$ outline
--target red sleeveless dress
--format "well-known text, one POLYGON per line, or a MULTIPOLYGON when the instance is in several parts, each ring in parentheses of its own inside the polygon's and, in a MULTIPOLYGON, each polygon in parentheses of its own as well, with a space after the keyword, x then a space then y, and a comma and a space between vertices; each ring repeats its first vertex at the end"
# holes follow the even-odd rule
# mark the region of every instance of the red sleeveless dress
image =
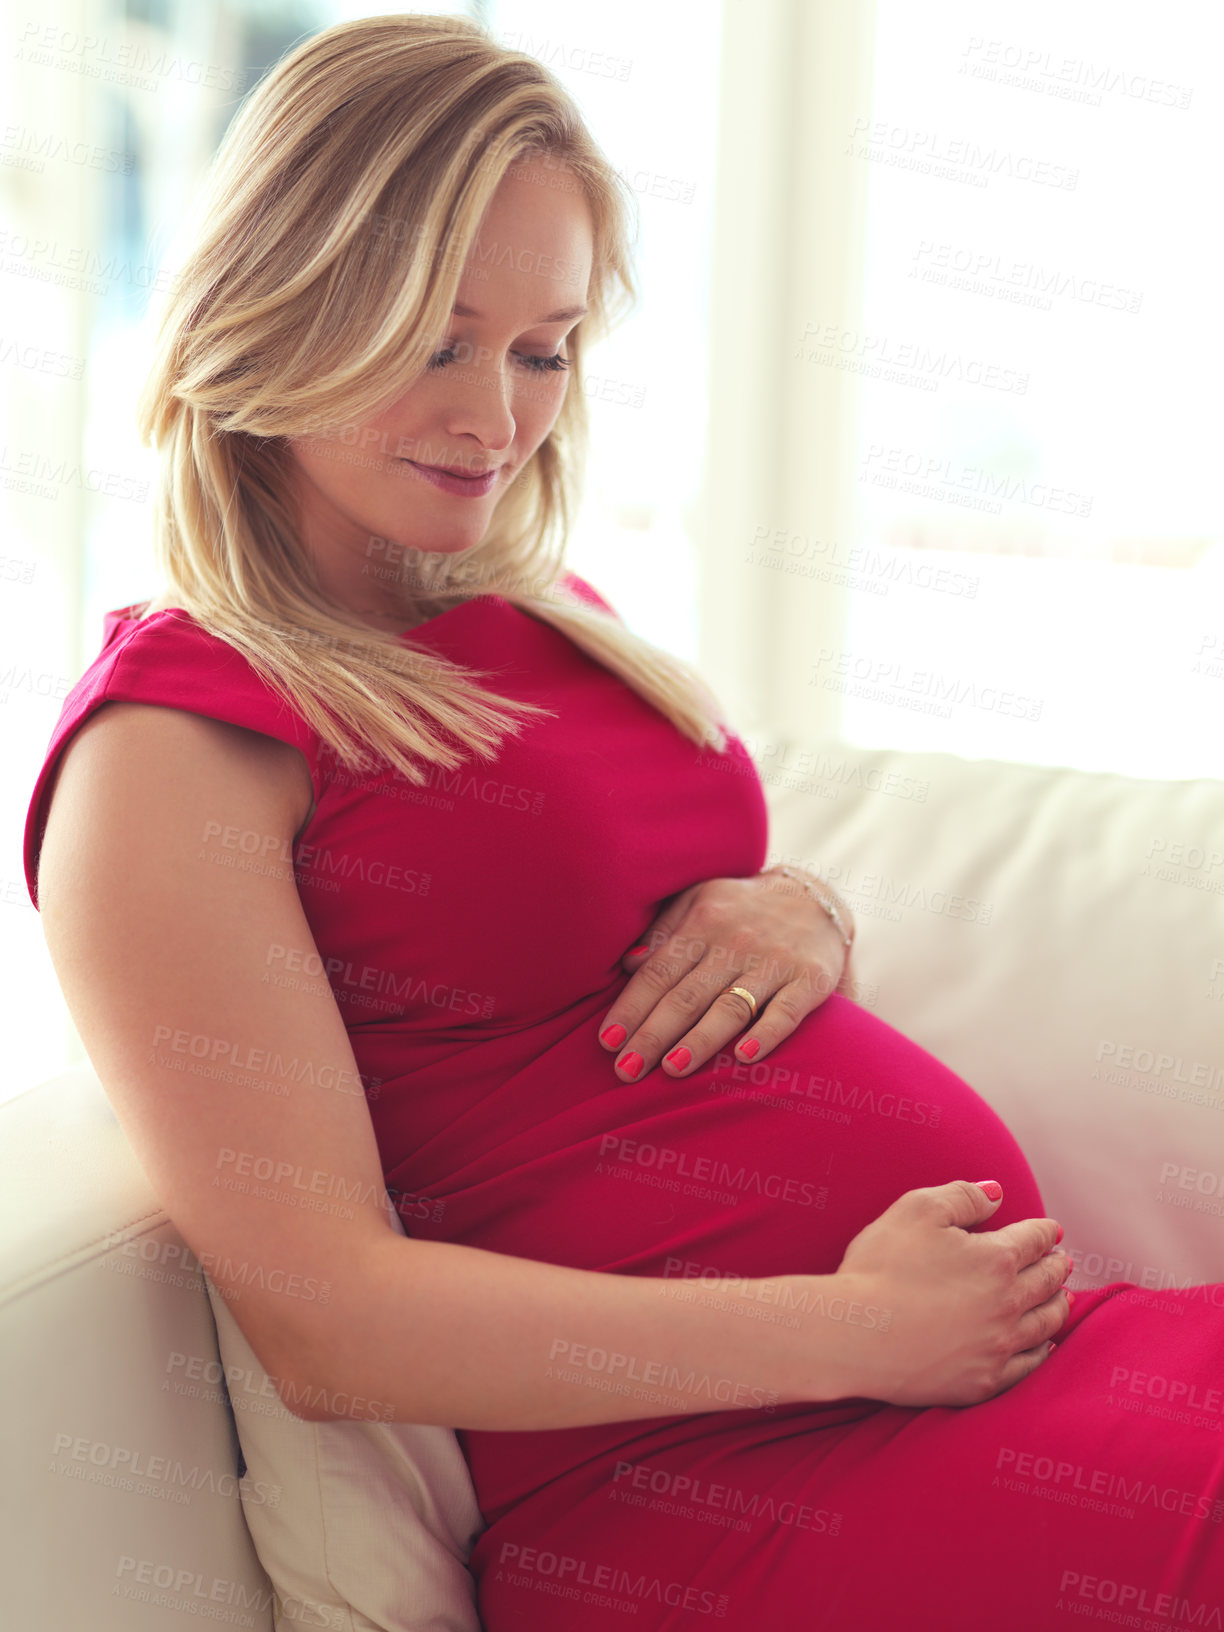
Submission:
MULTIPOLYGON (((175 610, 136 622, 129 607, 106 615, 104 649, 67 698, 29 808, 24 861, 33 900, 48 778, 68 737, 106 699, 163 704, 243 725, 302 748, 318 805, 294 852, 299 891, 362 1075, 388 1187, 410 1234, 609 1273, 653 1276, 736 1300, 733 1277, 835 1272, 848 1240, 907 1189, 993 1175, 1005 1189, 991 1228, 1045 1212, 1035 1178, 1006 1126, 972 1088, 930 1054, 844 996, 833 995, 763 1062, 745 1069, 724 1053, 682 1081, 654 1072, 621 1086, 596 1035, 626 977, 619 964, 670 895, 702 879, 753 875, 766 863, 767 815, 761 784, 739 739, 725 757, 703 751, 562 633, 494 594, 464 602, 402 638, 490 671, 489 686, 556 710, 507 737, 497 759, 429 773, 428 786, 346 777, 306 724, 276 700, 239 655, 175 610)), ((573 1430, 458 1433, 487 1525, 471 1558, 486 1632, 611 1628, 862 1629, 1019 1632, 1103 1619, 1122 1626, 1224 1626, 1224 1286, 1154 1292, 1121 1282, 1081 1293, 1054 1354, 1021 1384, 974 1408, 900 1408, 865 1399, 776 1407, 713 1370, 683 1379, 692 1411, 573 1430), (701 1399, 743 1403, 702 1412, 701 1399)), ((574 1353, 562 1321, 545 1362, 565 1367, 577 1386, 638 1390, 645 1409, 663 1381, 649 1357, 574 1353)), ((740 1313, 763 1324, 794 1316, 739 1297, 740 1313)), ((569 575, 577 594, 607 606, 585 581, 569 575)))

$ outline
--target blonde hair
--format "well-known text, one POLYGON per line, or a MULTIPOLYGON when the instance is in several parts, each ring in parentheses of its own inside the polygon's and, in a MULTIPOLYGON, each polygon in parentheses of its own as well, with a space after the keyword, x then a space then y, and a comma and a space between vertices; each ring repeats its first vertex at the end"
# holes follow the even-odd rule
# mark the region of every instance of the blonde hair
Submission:
POLYGON ((239 110, 217 153, 199 205, 202 223, 164 309, 138 419, 142 439, 164 453, 155 506, 155 550, 168 589, 139 615, 177 606, 238 651, 351 771, 370 769, 370 752, 416 783, 428 780, 419 760, 453 769, 463 759, 440 733, 491 759, 505 733, 523 727, 494 705, 532 715, 556 713, 475 685, 488 671, 464 667, 369 626, 328 600, 298 536, 287 438, 341 425, 350 431, 421 375, 447 323, 480 220, 509 166, 521 159, 543 163, 564 185, 583 187, 596 233, 587 315, 569 334, 570 380, 555 425, 500 500, 481 543, 460 557, 416 558, 420 588, 409 598, 419 622, 479 593, 495 593, 557 628, 654 705, 693 741, 722 753, 728 743, 718 703, 696 669, 575 596, 559 581, 587 445, 588 421, 581 374, 585 335, 606 333, 622 302, 636 299, 628 236, 631 193, 590 138, 568 93, 536 59, 497 45, 480 25, 459 17, 399 14, 347 22, 311 36, 275 65, 239 110))

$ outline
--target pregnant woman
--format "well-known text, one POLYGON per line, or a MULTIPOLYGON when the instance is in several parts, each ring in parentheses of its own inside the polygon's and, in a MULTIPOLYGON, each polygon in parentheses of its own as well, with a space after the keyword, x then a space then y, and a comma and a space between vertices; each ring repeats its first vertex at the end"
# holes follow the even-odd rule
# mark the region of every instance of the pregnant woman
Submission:
POLYGON ((26 873, 74 1020, 134 1147, 194 1253, 330 1281, 329 1305, 245 1289, 234 1314, 291 1408, 324 1420, 342 1395, 392 1402, 395 1419, 457 1428, 486 1524, 471 1560, 487 1632, 622 1627, 1025 1629, 1070 1625, 1087 1610, 1136 1626, 1224 1625, 1224 1443, 1218 1430, 1127 1414, 1109 1394, 1117 1363, 1219 1387, 1224 1329, 1211 1301, 1116 1283, 1069 1302, 1060 1233, 1009 1130, 964 1081, 845 995, 850 914, 822 882, 770 866, 761 781, 696 672, 639 639, 562 559, 583 442, 582 351, 631 286, 624 195, 565 94, 544 70, 461 20, 404 15, 344 24, 305 41, 257 88, 225 137, 195 246, 171 297, 141 415, 164 460, 156 529, 165 593, 107 615, 103 650, 67 699, 29 808, 26 873), (312 1175, 317 1210, 238 1176, 270 1158, 312 1175))

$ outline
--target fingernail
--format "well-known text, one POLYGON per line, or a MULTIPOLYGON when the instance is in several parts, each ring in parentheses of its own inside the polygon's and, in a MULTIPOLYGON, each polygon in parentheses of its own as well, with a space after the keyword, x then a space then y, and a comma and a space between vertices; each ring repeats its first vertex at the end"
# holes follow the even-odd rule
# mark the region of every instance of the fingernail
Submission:
POLYGON ((643 952, 648 951, 648 946, 644 944, 632 947, 627 955, 633 956, 643 952))
POLYGON ((678 1070, 684 1070, 691 1060, 691 1052, 685 1047, 677 1047, 665 1056, 666 1061, 672 1064, 678 1070))
POLYGON ((989 1180, 985 1181, 974 1181, 981 1188, 990 1200, 996 1201, 1002 1197, 1002 1187, 997 1181, 989 1180))
POLYGON ((635 1051, 628 1054, 618 1062, 619 1068, 627 1073, 630 1077, 635 1078, 639 1074, 644 1063, 644 1058, 635 1051))
POLYGON ((617 1047, 624 1041, 627 1034, 625 1027, 619 1024, 613 1024, 600 1033, 600 1040, 612 1048, 617 1047))
POLYGON ((1068 1300, 1069 1307, 1073 1306, 1076 1296, 1075 1292, 1064 1287, 1068 1300))
POLYGON ((743 1058, 749 1059, 753 1058, 759 1049, 759 1040, 754 1038, 736 1045, 743 1058))
POLYGON ((1064 1230, 1060 1223, 1057 1229, 1056 1240, 1056 1244, 1060 1243, 1064 1236, 1064 1230))
POLYGON ((1048 1343, 1048 1352, 1052 1352, 1057 1346, 1053 1340, 1048 1343))

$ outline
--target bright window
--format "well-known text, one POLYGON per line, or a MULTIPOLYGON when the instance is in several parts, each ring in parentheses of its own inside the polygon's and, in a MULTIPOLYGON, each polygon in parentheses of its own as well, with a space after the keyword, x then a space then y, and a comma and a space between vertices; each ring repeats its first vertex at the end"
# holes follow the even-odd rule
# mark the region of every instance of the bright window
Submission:
POLYGON ((820 654, 829 676, 844 689, 845 733, 852 741, 1168 777, 1224 776, 1224 547, 1219 480, 1221 341, 1218 250, 1224 14, 1207 0, 1153 9, 1040 2, 1023 8, 961 0, 930 6, 878 0, 874 105, 847 135, 847 162, 868 167, 868 270, 863 321, 847 326, 834 313, 806 339, 813 366, 850 367, 863 374, 858 458, 861 522, 856 549, 842 558, 854 584, 845 649, 820 654))

